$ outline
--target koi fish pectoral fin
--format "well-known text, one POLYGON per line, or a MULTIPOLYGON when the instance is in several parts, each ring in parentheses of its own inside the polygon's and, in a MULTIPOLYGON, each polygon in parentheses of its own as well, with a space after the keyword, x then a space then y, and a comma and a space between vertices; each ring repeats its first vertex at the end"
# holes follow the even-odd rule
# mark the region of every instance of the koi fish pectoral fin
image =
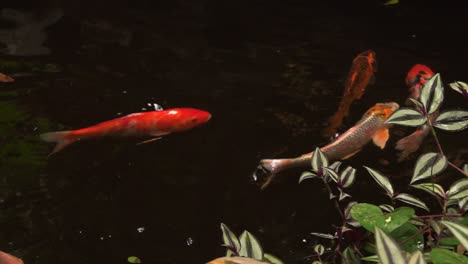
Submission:
POLYGON ((374 135, 372 139, 374 144, 382 149, 384 148, 389 137, 389 130, 386 128, 385 128, 377 131, 374 135))

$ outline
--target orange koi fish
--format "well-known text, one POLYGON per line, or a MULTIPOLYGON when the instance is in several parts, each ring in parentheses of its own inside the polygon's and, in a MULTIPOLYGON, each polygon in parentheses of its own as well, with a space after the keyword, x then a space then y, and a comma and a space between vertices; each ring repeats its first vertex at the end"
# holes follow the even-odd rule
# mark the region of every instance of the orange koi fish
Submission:
POLYGON ((24 264, 24 262, 20 259, 16 257, 2 251, 0 251, 0 264, 24 264))
MULTIPOLYGON (((420 64, 415 64, 409 71, 405 80, 406 83, 409 87, 409 97, 405 102, 406 105, 410 105, 413 104, 409 98, 411 98, 415 100, 419 99, 422 87, 434 74, 434 73, 428 66, 420 64)), ((396 149, 401 151, 398 156, 398 161, 401 161, 405 159, 412 153, 418 150, 420 146, 425 138, 430 132, 430 127, 427 125, 423 125, 410 135, 397 141, 396 145, 396 149)), ((431 121, 435 120, 438 115, 438 110, 430 116, 431 121)))
MULTIPOLYGON (((398 109, 399 105, 393 102, 387 103, 379 103, 370 108, 354 126, 341 135, 334 141, 320 150, 325 154, 330 162, 349 158, 360 151, 371 139, 374 143, 383 150, 389 137, 389 133, 388 129, 391 125, 384 123, 392 113, 398 109)), ((267 172, 270 176, 261 187, 263 189, 269 184, 274 176, 280 172, 289 168, 306 167, 310 167, 311 159, 313 151, 295 158, 285 159, 264 159, 260 161, 260 168, 267 172)))
POLYGON ((335 134, 337 129, 342 124, 343 118, 347 116, 351 105, 353 101, 362 97, 367 86, 373 77, 375 72, 377 71, 377 64, 375 51, 369 50, 361 53, 354 58, 353 62, 346 81, 344 93, 339 105, 338 109, 334 115, 329 118, 328 123, 329 125, 323 130, 323 135, 329 137, 335 134))
POLYGON ((206 122, 211 119, 211 114, 205 111, 191 108, 175 108, 162 111, 155 111, 135 113, 122 117, 100 123, 96 125, 72 131, 66 131, 52 132, 39 135, 44 141, 57 143, 51 154, 51 155, 61 150, 72 143, 77 141, 105 137, 142 137, 147 136, 156 137, 151 141, 168 134, 188 130, 206 122))
POLYGON ((0 73, 0 82, 14 82, 15 80, 11 77, 2 73, 0 73))

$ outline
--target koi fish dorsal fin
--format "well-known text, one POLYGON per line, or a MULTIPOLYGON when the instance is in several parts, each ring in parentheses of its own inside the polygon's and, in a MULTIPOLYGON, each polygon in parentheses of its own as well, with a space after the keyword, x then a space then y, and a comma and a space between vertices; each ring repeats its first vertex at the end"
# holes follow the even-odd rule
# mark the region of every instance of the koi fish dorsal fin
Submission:
POLYGON ((374 135, 372 139, 374 144, 382 149, 384 148, 389 137, 389 132, 387 128, 383 128, 383 129, 378 130, 374 135))

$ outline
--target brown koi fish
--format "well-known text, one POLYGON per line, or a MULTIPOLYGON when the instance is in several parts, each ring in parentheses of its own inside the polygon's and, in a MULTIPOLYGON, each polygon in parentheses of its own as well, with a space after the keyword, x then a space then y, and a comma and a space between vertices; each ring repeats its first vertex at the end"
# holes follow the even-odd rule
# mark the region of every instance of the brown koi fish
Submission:
POLYGON ((4 252, 0 251, 0 264, 24 264, 24 262, 20 259, 14 256, 4 252))
MULTIPOLYGON (((409 87, 409 97, 404 104, 409 105, 413 104, 409 98, 416 100, 418 100, 420 96, 421 90, 426 81, 433 77, 434 73, 428 66, 420 64, 415 64, 409 71, 405 80, 406 83, 409 87)), ((426 124, 417 129, 417 130, 410 135, 397 141, 395 149, 402 151, 398 155, 398 161, 401 161, 405 159, 412 153, 417 151, 427 135, 430 133, 430 127, 426 124)), ((437 111, 430 115, 431 122, 435 120, 438 115, 438 111, 437 111)))
POLYGON ((361 53, 354 58, 352 65, 345 83, 345 88, 343 96, 341 99, 338 109, 334 115, 329 118, 328 125, 323 131, 323 135, 328 137, 333 136, 341 125, 344 118, 348 115, 350 107, 353 101, 362 97, 367 86, 377 70, 376 54, 373 50, 368 50, 361 53))
MULTIPOLYGON (((388 129, 390 125, 384 123, 392 113, 398 109, 399 105, 393 101, 386 103, 378 103, 369 109, 357 123, 351 128, 341 135, 334 141, 320 150, 327 156, 330 161, 342 160, 349 158, 358 152, 371 140, 383 150, 389 137, 389 133, 388 129)), ((311 159, 313 151, 295 158, 285 159, 264 159, 260 161, 260 168, 267 172, 270 176, 261 187, 263 189, 269 184, 274 176, 280 172, 289 168, 306 167, 310 167, 311 159)))

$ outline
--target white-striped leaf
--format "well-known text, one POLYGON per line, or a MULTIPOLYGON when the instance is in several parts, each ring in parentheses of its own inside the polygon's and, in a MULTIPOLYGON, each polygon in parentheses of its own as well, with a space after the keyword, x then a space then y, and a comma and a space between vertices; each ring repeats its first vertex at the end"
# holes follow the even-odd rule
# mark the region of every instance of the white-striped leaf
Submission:
POLYGON ((468 247, 468 227, 453 222, 445 221, 440 221, 441 223, 447 227, 450 231, 460 242, 465 249, 467 249, 468 247))
POLYGON ((363 167, 367 169, 367 170, 374 179, 387 193, 390 197, 393 197, 394 193, 393 188, 388 178, 381 173, 371 168, 364 166, 363 167))
POLYGON ((283 262, 278 258, 277 257, 267 253, 264 253, 264 260, 265 260, 272 264, 284 264, 284 262, 283 262))
POLYGON ((379 263, 380 261, 379 262, 379 257, 376 255, 373 255, 369 256, 361 258, 361 260, 367 261, 370 262, 374 262, 379 263))
POLYGON ((391 212, 390 213, 394 211, 394 207, 390 205, 386 204, 383 204, 378 206, 383 210, 387 212, 391 212))
POLYGON ((344 190, 340 189, 339 188, 339 193, 340 193, 339 197, 339 201, 340 201, 348 197, 352 197, 350 195, 342 191, 344 190))
POLYGON ((319 233, 311 232, 313 233, 309 233, 315 236, 322 237, 320 238, 332 239, 332 240, 337 238, 336 236, 329 234, 319 233))
POLYGON ((447 192, 446 194, 449 199, 452 195, 453 195, 462 191, 468 189, 468 179, 462 179, 453 183, 450 188, 447 192))
POLYGON ((405 108, 401 108, 393 113, 385 122, 386 123, 396 124, 406 126, 414 126, 412 127, 420 126, 426 123, 427 121, 427 117, 422 114, 418 111, 412 108, 407 108, 403 107, 405 108))
POLYGON ((427 222, 434 230, 438 236, 439 235, 440 235, 443 229, 443 228, 440 223, 439 221, 436 221, 432 219, 428 219, 427 222))
POLYGON ((419 199, 409 194, 403 193, 399 193, 395 198, 395 199, 406 203, 411 205, 416 206, 425 210, 429 212, 430 211, 426 204, 419 199))
POLYGON ((240 243, 241 247, 239 251, 239 255, 242 257, 248 257, 253 258, 259 260, 263 260, 263 250, 260 244, 256 238, 250 233, 248 231, 244 231, 239 238, 240 243))
POLYGON ((421 102, 418 101, 412 98, 407 98, 414 103, 418 110, 419 109, 424 109, 424 107, 421 102))
POLYGON ((424 84, 421 90, 421 94, 419 99, 424 106, 426 110, 427 114, 431 114, 437 110, 440 105, 443 101, 444 97, 444 90, 442 82, 439 73, 437 73, 424 84))
POLYGON ((418 158, 413 174, 411 182, 412 184, 416 181, 434 176, 440 173, 446 168, 447 164, 447 160, 445 156, 441 154, 435 153, 426 153, 418 158))
POLYGON ((324 172, 333 179, 334 182, 339 182, 339 177, 337 173, 333 170, 327 167, 323 167, 324 172))
POLYGON ((377 253, 379 259, 382 264, 386 264, 407 263, 401 249, 396 241, 379 228, 376 225, 375 230, 375 238, 377 253))
POLYGON ((328 160, 324 153, 317 147, 313 153, 311 159, 311 166, 313 171, 316 172, 320 171, 322 167, 327 167, 328 165, 328 160))
POLYGON ((468 164, 464 164, 463 171, 468 174, 468 164))
POLYGON ((304 180, 318 177, 318 175, 312 172, 306 171, 302 173, 299 179, 299 183, 300 183, 304 180))
POLYGON ((349 202, 347 206, 346 206, 344 211, 345 217, 346 219, 350 219, 351 217, 351 210, 352 206, 353 206, 358 203, 354 201, 350 202, 349 202))
POLYGON ((464 198, 459 200, 458 205, 460 209, 460 210, 467 211, 468 209, 468 197, 466 197, 464 198))
POLYGON ((336 161, 334 162, 329 166, 328 167, 333 170, 335 171, 339 171, 339 166, 340 168, 341 163, 340 161, 336 161))
POLYGON ((426 226, 425 222, 422 220, 417 219, 413 218, 414 219, 410 219, 408 222, 414 225, 419 226, 426 226))
POLYGON ((415 188, 423 190, 438 198, 446 199, 445 193, 443 189, 440 185, 432 183, 423 183, 421 184, 413 185, 409 185, 415 188))
POLYGON ((449 197, 448 198, 449 201, 454 201, 455 204, 456 202, 457 204, 458 200, 465 199, 463 198, 468 197, 468 189, 466 189, 464 190, 459 192, 455 194, 453 194, 449 197))
POLYGON ((340 181, 344 189, 352 185, 354 181, 355 177, 356 170, 353 168, 349 166, 346 169, 340 173, 340 181))
POLYGON ((225 224, 221 223, 221 228, 223 236, 223 243, 228 247, 226 255, 228 257, 239 252, 240 248, 240 243, 237 237, 225 224), (231 251, 235 249, 235 252, 231 251))
POLYGON ((454 82, 449 84, 449 87, 457 92, 462 94, 466 96, 468 96, 468 84, 460 81, 456 81, 454 82))
POLYGON ((466 129, 468 126, 468 111, 462 110, 453 110, 451 111, 445 111, 440 114, 435 121, 433 125, 438 128, 443 130, 450 131, 458 131, 466 129))
POLYGON ((424 258, 423 253, 422 255, 421 251, 417 250, 418 251, 413 252, 410 257, 408 261, 408 264, 425 264, 427 263, 424 258))
POLYGON ((323 245, 319 244, 317 244, 314 248, 314 250, 317 254, 321 256, 324 253, 325 249, 323 245))

